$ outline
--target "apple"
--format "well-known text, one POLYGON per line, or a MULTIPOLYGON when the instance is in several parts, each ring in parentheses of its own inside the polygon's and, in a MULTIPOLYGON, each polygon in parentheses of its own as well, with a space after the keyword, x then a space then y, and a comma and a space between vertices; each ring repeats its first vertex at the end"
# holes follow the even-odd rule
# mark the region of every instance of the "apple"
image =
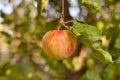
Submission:
POLYGON ((74 52, 76 48, 77 42, 76 37, 71 31, 67 30, 53 30, 46 32, 47 33, 43 36, 42 41, 42 45, 43 49, 47 55, 53 59, 58 60, 62 60, 67 58, 71 56, 74 52))

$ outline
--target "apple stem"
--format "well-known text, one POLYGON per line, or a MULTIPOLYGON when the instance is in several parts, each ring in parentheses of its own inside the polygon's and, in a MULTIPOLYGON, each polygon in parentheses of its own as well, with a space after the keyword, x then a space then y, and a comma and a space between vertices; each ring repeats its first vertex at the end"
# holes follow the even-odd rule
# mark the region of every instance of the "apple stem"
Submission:
POLYGON ((61 24, 58 24, 57 29, 58 30, 60 30, 61 26, 61 24))
POLYGON ((62 0, 62 8, 60 20, 58 25, 57 29, 60 30, 61 26, 64 22, 64 0, 62 0))

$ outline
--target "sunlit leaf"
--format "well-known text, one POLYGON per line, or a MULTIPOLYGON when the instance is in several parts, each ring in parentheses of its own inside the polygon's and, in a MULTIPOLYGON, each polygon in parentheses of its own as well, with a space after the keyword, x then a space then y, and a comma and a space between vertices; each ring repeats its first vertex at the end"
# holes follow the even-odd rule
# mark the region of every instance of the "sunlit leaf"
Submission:
POLYGON ((82 68, 84 64, 83 65, 84 62, 82 57, 80 56, 76 57, 74 57, 72 61, 72 64, 75 71, 79 71, 81 68, 82 70, 82 68))
POLYGON ((110 62, 112 62, 112 58, 110 54, 108 52, 101 49, 100 49, 102 45, 100 44, 102 44, 101 39, 100 35, 101 36, 99 29, 96 28, 96 27, 89 25, 81 23, 77 23, 73 25, 70 29, 72 32, 73 30, 74 35, 75 33, 78 38, 78 41, 82 43, 88 47, 89 47, 93 50, 94 56, 95 56, 100 60, 107 63, 110 62))
POLYGON ((102 6, 102 0, 83 0, 81 1, 79 0, 80 3, 84 5, 88 8, 94 11, 99 11, 102 6))
POLYGON ((116 61, 116 63, 120 64, 120 56, 116 61))
POLYGON ((49 0, 38 0, 37 8, 38 14, 42 14, 41 13, 45 8, 48 4, 49 0))
POLYGON ((42 11, 48 4, 49 0, 42 0, 42 11))
POLYGON ((93 53, 95 53, 93 55, 97 57, 97 58, 103 62, 109 63, 113 63, 112 57, 107 51, 100 49, 93 49, 93 53))
POLYGON ((77 37, 78 35, 79 41, 83 43, 89 47, 93 48, 97 48, 101 46, 101 41, 100 37, 101 33, 100 33, 99 29, 96 28, 96 27, 89 25, 81 23, 77 23, 73 25, 70 29, 72 31, 74 31, 72 32, 76 34, 77 37))

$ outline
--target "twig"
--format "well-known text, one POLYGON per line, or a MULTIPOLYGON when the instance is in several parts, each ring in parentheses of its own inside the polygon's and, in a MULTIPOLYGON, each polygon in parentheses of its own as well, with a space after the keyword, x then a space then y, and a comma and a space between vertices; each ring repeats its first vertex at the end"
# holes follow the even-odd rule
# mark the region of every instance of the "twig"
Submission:
POLYGON ((60 20, 58 26, 58 31, 61 27, 61 26, 64 22, 64 0, 62 0, 62 7, 60 20))
POLYGON ((64 0, 62 0, 62 14, 61 12, 62 16, 61 16, 63 23, 64 21, 64 7, 65 3, 64 0))
POLYGON ((66 24, 71 22, 74 22, 76 20, 71 20, 63 23, 66 24))

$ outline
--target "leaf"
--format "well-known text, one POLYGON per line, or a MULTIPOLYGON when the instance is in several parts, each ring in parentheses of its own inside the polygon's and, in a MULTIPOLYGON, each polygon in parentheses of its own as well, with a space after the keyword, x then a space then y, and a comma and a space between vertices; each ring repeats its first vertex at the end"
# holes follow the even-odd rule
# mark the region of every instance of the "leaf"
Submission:
POLYGON ((72 63, 74 70, 74 71, 78 71, 81 70, 84 64, 83 58, 81 56, 77 56, 73 58, 72 63))
POLYGON ((74 71, 74 66, 72 64, 72 58, 68 58, 68 59, 63 60, 63 65, 64 63, 65 67, 71 71, 74 71))
POLYGON ((49 0, 38 0, 37 8, 38 14, 41 14, 42 12, 48 4, 49 0))
POLYGON ((97 36, 101 35, 100 31, 98 31, 100 30, 95 27, 87 24, 81 23, 77 23, 75 24, 71 27, 71 31, 72 30, 75 32, 79 33, 83 33, 91 35, 96 35, 97 36))
POLYGON ((120 64, 120 56, 119 56, 116 61, 117 64, 120 64))
POLYGON ((95 56, 100 60, 103 62, 109 63, 113 63, 112 57, 111 56, 107 51, 100 49, 93 49, 93 52, 94 56, 95 56))
POLYGON ((79 2, 84 5, 88 8, 95 11, 99 11, 102 6, 102 0, 83 0, 79 2))
POLYGON ((94 47, 92 48, 97 48, 101 47, 101 43, 102 45, 101 40, 95 39, 97 38, 92 36, 86 35, 82 35, 79 37, 78 38, 82 43, 91 48, 94 47))
POLYGON ((89 25, 81 23, 77 23, 73 25, 70 29, 72 32, 76 34, 76 36, 78 36, 80 42, 81 42, 87 46, 92 48, 96 48, 100 47, 102 43, 101 42, 100 35, 102 34, 100 32, 96 27, 89 25))
POLYGON ((102 50, 101 48, 102 42, 100 38, 102 37, 100 37, 101 35, 100 31, 98 31, 100 30, 95 27, 87 24, 79 23, 77 23, 73 25, 70 29, 77 37, 79 42, 80 42, 87 46, 88 47, 89 47, 93 50, 94 56, 95 56, 100 60, 104 62, 109 63, 107 62, 112 63, 113 62, 112 59, 111 55, 106 51, 102 50))
POLYGON ((48 4, 49 0, 42 0, 42 11, 48 4))

